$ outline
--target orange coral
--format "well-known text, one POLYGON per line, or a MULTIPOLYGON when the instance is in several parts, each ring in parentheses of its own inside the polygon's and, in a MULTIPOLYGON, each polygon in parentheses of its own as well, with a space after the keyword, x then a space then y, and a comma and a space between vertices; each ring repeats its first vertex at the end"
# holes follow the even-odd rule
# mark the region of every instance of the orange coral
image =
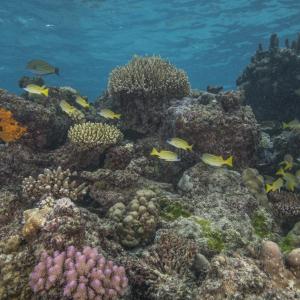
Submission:
POLYGON ((27 131, 27 128, 25 127, 20 126, 16 120, 12 117, 12 113, 9 111, 2 108, 0 108, 0 140, 2 140, 5 142, 9 142, 17 140, 27 131))

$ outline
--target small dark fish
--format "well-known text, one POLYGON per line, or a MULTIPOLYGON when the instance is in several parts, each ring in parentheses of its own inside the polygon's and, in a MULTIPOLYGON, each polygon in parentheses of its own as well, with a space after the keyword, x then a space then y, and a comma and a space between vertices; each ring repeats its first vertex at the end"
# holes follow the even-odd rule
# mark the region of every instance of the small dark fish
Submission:
POLYGON ((59 75, 59 69, 49 64, 45 61, 41 60, 32 60, 28 62, 26 68, 28 69, 32 72, 37 75, 45 75, 54 74, 59 75))

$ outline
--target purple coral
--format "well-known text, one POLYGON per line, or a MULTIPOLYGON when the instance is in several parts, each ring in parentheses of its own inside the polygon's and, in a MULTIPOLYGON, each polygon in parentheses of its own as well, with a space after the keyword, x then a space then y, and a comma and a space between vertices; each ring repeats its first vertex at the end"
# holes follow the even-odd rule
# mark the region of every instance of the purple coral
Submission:
POLYGON ((45 252, 42 253, 39 263, 35 266, 34 270, 31 274, 29 283, 34 293, 46 294, 52 287, 63 287, 63 295, 69 299, 80 300, 103 300, 116 299, 125 293, 128 284, 128 280, 126 276, 124 267, 120 267, 116 265, 111 261, 107 261, 102 255, 97 253, 97 248, 85 247, 81 253, 73 246, 69 246, 66 251, 61 252, 55 251, 53 255, 49 255, 45 252))

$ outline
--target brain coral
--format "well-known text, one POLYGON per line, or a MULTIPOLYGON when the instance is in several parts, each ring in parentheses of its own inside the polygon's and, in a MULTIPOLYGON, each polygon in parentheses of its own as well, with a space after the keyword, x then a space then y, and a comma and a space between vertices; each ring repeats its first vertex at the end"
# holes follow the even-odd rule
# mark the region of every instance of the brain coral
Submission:
POLYGON ((117 111, 121 111, 124 117, 122 119, 128 128, 141 132, 149 132, 153 128, 159 126, 164 111, 169 105, 169 100, 173 98, 180 99, 190 94, 190 86, 188 78, 186 74, 183 70, 178 69, 169 62, 157 56, 153 56, 143 57, 135 56, 128 64, 114 69, 110 75, 108 86, 108 91, 112 99, 112 104, 117 111))
POLYGON ((83 149, 91 149, 99 147, 103 150, 112 145, 117 144, 121 140, 123 136, 120 130, 116 126, 100 123, 86 122, 81 124, 76 124, 70 128, 68 133, 68 137, 71 143, 83 149))

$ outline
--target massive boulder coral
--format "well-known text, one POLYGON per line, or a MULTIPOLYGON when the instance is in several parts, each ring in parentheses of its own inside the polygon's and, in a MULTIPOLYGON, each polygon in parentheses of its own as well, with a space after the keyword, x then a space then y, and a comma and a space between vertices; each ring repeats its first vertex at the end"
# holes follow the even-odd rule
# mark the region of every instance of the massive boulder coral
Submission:
POLYGON ((164 139, 175 136, 186 140, 193 145, 193 150, 198 153, 205 153, 203 152, 226 156, 233 155, 235 166, 247 166, 253 163, 260 138, 259 128, 253 113, 250 107, 241 105, 241 94, 233 92, 218 95, 205 93, 196 98, 187 97, 180 101, 174 102, 167 111, 167 115, 164 121, 164 125, 161 131, 161 135, 164 139))
POLYGON ((157 227, 159 211, 158 210, 157 197, 156 193, 151 190, 138 190, 133 200, 126 206, 122 203, 117 203, 108 211, 108 216, 117 222, 117 229, 121 244, 128 248, 132 248, 150 241, 153 237, 157 227))
POLYGON ((117 144, 121 140, 123 136, 120 130, 116 127, 112 125, 101 123, 85 122, 87 123, 77 124, 71 127, 68 132, 68 136, 70 143, 79 148, 84 149, 82 150, 97 148, 101 149, 102 151, 109 147, 109 146, 117 144))
POLYGON ((74 201, 75 201, 84 196, 87 191, 87 187, 85 183, 77 184, 75 180, 71 181, 72 177, 76 176, 77 172, 72 172, 68 169, 63 171, 61 167, 57 167, 59 168, 53 170, 45 169, 43 174, 40 174, 36 180, 31 176, 23 179, 22 186, 24 196, 30 199, 37 201, 41 199, 49 196, 53 197, 57 199, 63 197, 68 197, 74 201))
POLYGON ((258 120, 277 120, 282 121, 291 120, 300 115, 300 107, 299 103, 300 97, 299 92, 300 76, 299 78, 300 58, 299 54, 300 42, 300 36, 290 46, 288 40, 286 43, 286 48, 279 48, 279 38, 275 35, 271 35, 269 49, 264 50, 261 44, 255 54, 251 59, 251 63, 246 68, 242 74, 237 80, 238 87, 245 92, 245 102, 251 105, 258 120))
POLYGON ((153 133, 159 127, 163 117, 165 109, 169 106, 169 100, 173 98, 180 99, 190 93, 190 87, 187 75, 184 71, 177 68, 167 61, 155 56, 143 57, 135 56, 126 66, 117 67, 111 72, 108 84, 108 92, 111 97, 112 103, 114 110, 122 112, 123 123, 125 127, 142 133, 153 133))

